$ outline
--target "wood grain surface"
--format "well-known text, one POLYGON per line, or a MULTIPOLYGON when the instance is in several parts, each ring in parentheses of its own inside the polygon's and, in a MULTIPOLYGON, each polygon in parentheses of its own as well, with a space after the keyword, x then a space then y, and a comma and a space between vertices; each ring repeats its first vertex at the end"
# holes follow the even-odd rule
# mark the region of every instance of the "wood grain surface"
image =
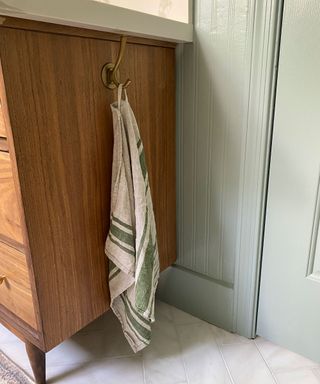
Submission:
MULTIPOLYGON (((110 188, 113 138, 110 105, 116 98, 115 93, 103 87, 100 77, 100 70, 105 63, 116 59, 120 43, 98 38, 34 31, 2 27, 0 37, 0 51, 22 196, 44 337, 44 350, 49 350, 107 310, 109 306, 109 296, 107 286, 107 266, 104 250, 104 245, 109 223, 110 188)), ((120 71, 122 80, 130 77, 133 83, 128 90, 129 99, 137 118, 145 148, 158 233, 159 250, 162 270, 173 263, 176 257, 175 222, 175 113, 174 48, 128 43, 120 71)))
MULTIPOLYGON (((7 148, 10 155, 10 161, 13 177, 15 191, 17 199, 17 203, 20 214, 20 220, 23 239, 23 246, 21 249, 26 257, 31 287, 33 303, 37 322, 37 330, 34 329, 24 321, 8 310, 4 306, 0 305, 0 320, 4 325, 15 333, 20 338, 31 342, 41 348, 44 348, 44 344, 42 328, 42 322, 40 316, 38 298, 35 285, 34 272, 30 253, 29 242, 25 220, 24 209, 22 203, 21 191, 15 153, 15 149, 10 121, 5 88, 1 63, 0 61, 0 93, 2 118, 7 136, 7 148)), ((12 244, 16 246, 18 244, 12 244)))
POLYGON ((36 384, 46 384, 46 356, 44 352, 32 343, 26 342, 26 350, 34 376, 36 384))
POLYGON ((0 304, 0 319, 2 324, 24 342, 30 342, 42 349, 45 347, 43 347, 42 332, 38 329, 36 330, 16 315, 7 309, 7 308, 0 304))
POLYGON ((8 152, 9 150, 8 143, 6 138, 0 137, 0 151, 8 152))
POLYGON ((7 137, 5 126, 4 117, 3 115, 2 102, 0 98, 0 138, 7 137))
POLYGON ((23 238, 20 213, 17 197, 15 189, 12 169, 10 157, 9 153, 5 152, 0 152, 0 228, 0 241, 3 241, 19 249, 23 248, 23 238))
POLYGON ((35 329, 37 329, 37 325, 33 303, 29 274, 25 256, 24 254, 5 244, 0 242, 0 275, 5 276, 5 280, 0 286, 0 304, 5 307, 35 329))

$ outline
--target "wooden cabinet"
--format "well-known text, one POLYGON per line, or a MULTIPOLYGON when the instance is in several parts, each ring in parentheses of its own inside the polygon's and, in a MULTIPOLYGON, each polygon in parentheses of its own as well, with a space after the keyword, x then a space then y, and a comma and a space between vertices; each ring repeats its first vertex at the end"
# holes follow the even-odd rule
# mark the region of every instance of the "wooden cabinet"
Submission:
POLYGON ((0 139, 2 138, 6 138, 6 133, 4 120, 2 108, 1 103, 0 105, 0 139))
POLYGON ((0 194, 1 198, 0 203, 0 240, 9 244, 17 248, 23 247, 23 238, 21 224, 21 219, 18 200, 14 185, 13 172, 9 153, 5 152, 0 152, 0 194))
MULTIPOLYGON (((104 64, 115 60, 118 53, 120 36, 105 33, 17 19, 5 18, 0 27, 0 48, 2 71, 0 87, 1 97, 0 136, 0 274, 3 278, 0 287, 0 321, 27 343, 27 349, 38 382, 44 382, 44 354, 109 309, 109 295, 107 283, 107 263, 103 248, 109 225, 110 188, 113 144, 112 121, 110 105, 116 99, 116 93, 105 88, 101 81, 100 73, 104 64)), ((175 57, 173 44, 129 37, 120 72, 121 78, 133 80, 127 94, 139 124, 145 148, 156 220, 161 268, 165 268, 174 262, 176 256, 175 223, 175 57)))
POLYGON ((4 279, 1 285, 0 294, 0 303, 16 316, 25 322, 36 330, 39 328, 36 320, 34 304, 33 303, 30 277, 26 260, 26 255, 12 247, 5 245, 7 244, 0 243, 0 270, 4 279))

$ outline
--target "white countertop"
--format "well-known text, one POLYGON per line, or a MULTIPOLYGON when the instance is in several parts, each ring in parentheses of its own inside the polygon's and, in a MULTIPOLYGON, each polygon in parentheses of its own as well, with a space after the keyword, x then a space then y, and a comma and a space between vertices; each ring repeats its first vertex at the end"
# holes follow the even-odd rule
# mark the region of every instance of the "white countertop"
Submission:
POLYGON ((91 0, 0 0, 0 15, 2 15, 47 22, 111 32, 175 42, 191 42, 193 39, 193 25, 143 13, 91 0))

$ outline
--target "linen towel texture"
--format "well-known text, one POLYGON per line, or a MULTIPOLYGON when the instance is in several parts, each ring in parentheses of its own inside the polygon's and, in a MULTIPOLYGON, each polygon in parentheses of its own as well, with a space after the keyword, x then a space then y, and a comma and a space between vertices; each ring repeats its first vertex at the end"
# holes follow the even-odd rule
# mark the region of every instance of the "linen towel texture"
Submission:
POLYGON ((137 352, 149 344, 151 339, 151 323, 155 320, 154 316, 155 296, 159 275, 159 262, 155 222, 144 150, 136 120, 130 105, 125 90, 125 100, 122 99, 122 84, 118 89, 118 102, 111 105, 113 119, 114 141, 112 173, 110 230, 106 240, 105 252, 109 260, 109 286, 111 298, 111 308, 121 322, 123 331, 133 351, 137 352))

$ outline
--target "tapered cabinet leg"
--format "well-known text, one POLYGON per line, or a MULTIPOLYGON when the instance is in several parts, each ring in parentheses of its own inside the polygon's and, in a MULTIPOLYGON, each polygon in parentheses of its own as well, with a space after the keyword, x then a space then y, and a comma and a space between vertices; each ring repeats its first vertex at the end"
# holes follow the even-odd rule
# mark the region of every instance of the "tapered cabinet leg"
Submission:
POLYGON ((27 342, 26 341, 25 347, 26 345, 26 350, 35 379, 36 383, 39 384, 45 384, 46 382, 46 371, 45 356, 45 352, 42 351, 37 347, 31 343, 27 342))

